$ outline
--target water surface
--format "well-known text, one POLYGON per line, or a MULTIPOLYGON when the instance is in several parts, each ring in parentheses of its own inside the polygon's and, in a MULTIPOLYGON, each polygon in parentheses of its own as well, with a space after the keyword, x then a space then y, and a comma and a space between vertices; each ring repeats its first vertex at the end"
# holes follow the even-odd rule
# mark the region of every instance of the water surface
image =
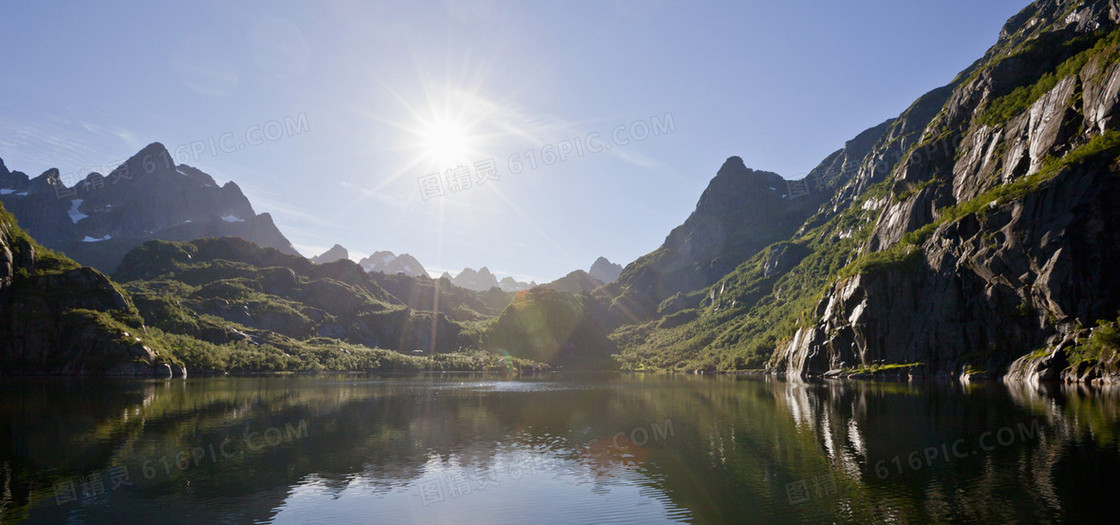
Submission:
POLYGON ((372 378, 348 376, 189 379, 141 382, 0 378, 0 522, 67 523, 919 523, 1119 523, 1120 395, 994 384, 797 383, 761 378, 602 374, 513 379, 467 375, 372 378))

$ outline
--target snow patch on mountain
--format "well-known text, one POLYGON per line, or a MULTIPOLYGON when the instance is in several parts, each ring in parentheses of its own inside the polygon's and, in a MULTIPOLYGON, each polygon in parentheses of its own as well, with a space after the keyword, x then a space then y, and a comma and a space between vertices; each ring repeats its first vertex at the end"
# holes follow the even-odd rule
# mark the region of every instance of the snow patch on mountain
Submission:
POLYGON ((79 208, 84 201, 81 199, 75 199, 71 201, 71 207, 68 211, 68 214, 73 223, 75 224, 84 219, 88 217, 88 215, 84 214, 79 211, 79 208))

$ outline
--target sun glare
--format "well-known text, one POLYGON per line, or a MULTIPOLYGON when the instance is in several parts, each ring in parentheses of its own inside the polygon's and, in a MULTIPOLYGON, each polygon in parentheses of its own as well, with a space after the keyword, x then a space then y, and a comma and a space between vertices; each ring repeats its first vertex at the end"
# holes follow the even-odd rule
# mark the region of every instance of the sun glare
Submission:
POLYGON ((444 120, 440 120, 431 123, 424 128, 420 138, 425 156, 430 163, 446 167, 458 163, 469 162, 468 157, 472 147, 470 143, 469 134, 465 127, 454 122, 444 120))

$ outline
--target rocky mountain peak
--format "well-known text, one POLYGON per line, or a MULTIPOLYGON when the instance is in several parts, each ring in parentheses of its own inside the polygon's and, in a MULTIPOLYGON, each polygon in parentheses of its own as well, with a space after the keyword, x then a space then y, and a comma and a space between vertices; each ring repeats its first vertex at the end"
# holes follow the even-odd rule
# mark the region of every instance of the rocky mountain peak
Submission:
POLYGON ((616 313, 630 319, 642 318, 653 314, 658 305, 674 294, 696 290, 715 282, 742 261, 756 253, 764 247, 789 235, 815 211, 823 196, 812 187, 812 181, 807 179, 789 182, 776 173, 747 168, 741 157, 732 156, 725 161, 699 198, 695 209, 682 225, 671 231, 661 248, 639 259, 622 271, 617 280, 619 286, 612 293, 620 293, 624 296, 616 313))
POLYGON ((31 180, 32 183, 38 185, 56 185, 61 184, 60 173, 57 168, 50 168, 31 180))
POLYGON ((157 183, 169 177, 176 172, 176 166, 173 158, 169 151, 159 142, 153 142, 139 151, 110 173, 108 177, 116 185, 132 185, 140 182, 157 183))
POLYGON ((486 291, 495 287, 500 287, 497 278, 491 273, 487 267, 484 266, 477 271, 470 268, 466 268, 452 279, 452 283, 460 287, 477 291, 486 291))
POLYGON ((158 157, 162 157, 166 156, 170 158, 170 154, 166 147, 160 142, 156 141, 149 144, 143 148, 136 154, 129 159, 142 159, 146 156, 158 157))
POLYGON ((366 257, 361 259, 358 264, 367 272, 379 272, 388 275, 394 275, 400 273, 413 277, 428 277, 428 273, 419 261, 407 253, 403 253, 398 256, 391 251, 377 251, 366 257))
POLYGON ((1057 29, 1071 29, 1077 32, 1093 31, 1120 22, 1120 8, 1114 0, 1095 0, 1076 2, 1065 0, 1042 0, 1033 3, 1007 20, 1000 33, 1000 40, 1010 39, 1017 35, 1023 34, 1032 35, 1050 28, 1057 29))
POLYGON ((231 182, 219 188, 211 176, 191 166, 176 166, 170 154, 161 143, 153 142, 106 175, 93 172, 72 187, 66 187, 57 169, 52 169, 29 181, 21 173, 0 174, 0 198, 25 229, 47 247, 63 252, 80 263, 111 273, 129 250, 149 240, 189 240, 205 237, 235 236, 291 254, 297 253, 267 214, 257 215, 239 187, 231 182))
POLYGON ((603 283, 610 283, 615 281, 619 276, 624 268, 621 265, 612 263, 604 257, 599 257, 590 267, 588 274, 595 279, 603 283))
POLYGON ((718 171, 716 176, 723 175, 729 175, 737 173, 741 173, 745 174, 751 171, 746 166, 742 158, 738 156, 732 156, 727 158, 718 171))
POLYGON ((335 244, 328 250, 322 254, 311 258, 311 261, 317 264, 324 264, 341 260, 345 260, 349 259, 349 253, 347 249, 338 244, 335 244))

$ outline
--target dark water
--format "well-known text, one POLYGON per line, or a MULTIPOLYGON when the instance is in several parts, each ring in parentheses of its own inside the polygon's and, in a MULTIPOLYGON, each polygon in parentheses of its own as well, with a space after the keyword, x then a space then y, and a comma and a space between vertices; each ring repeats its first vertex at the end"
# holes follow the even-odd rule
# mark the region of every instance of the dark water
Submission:
POLYGON ((0 521, 46 523, 908 523, 1120 523, 1120 395, 1064 389, 1043 392, 1031 387, 851 383, 793 384, 776 380, 717 377, 618 375, 552 377, 520 380, 445 375, 428 377, 374 379, 349 377, 202 379, 134 383, 122 382, 0 379, 0 521))

